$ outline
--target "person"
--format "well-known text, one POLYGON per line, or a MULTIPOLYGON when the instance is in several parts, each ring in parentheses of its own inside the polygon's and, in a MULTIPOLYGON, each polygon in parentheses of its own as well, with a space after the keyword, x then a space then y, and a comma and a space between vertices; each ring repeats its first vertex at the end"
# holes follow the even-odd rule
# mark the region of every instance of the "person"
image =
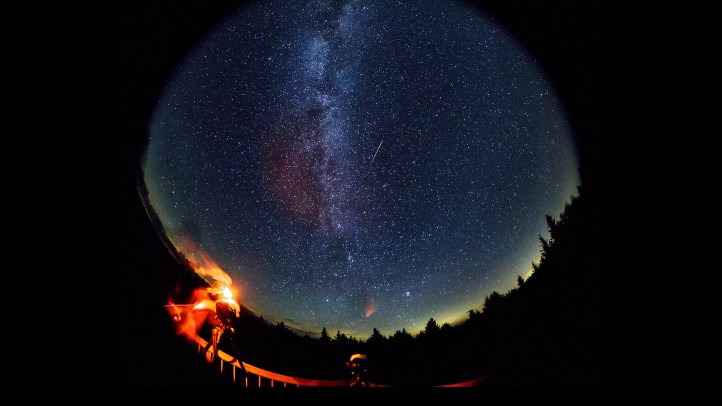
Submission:
POLYGON ((211 320, 211 339, 206 347, 207 351, 211 346, 213 350, 211 357, 211 362, 217 357, 220 344, 225 337, 231 348, 233 358, 231 362, 238 360, 243 376, 247 374, 243 363, 239 357, 235 326, 237 321, 240 317, 240 304, 233 297, 229 287, 224 287, 213 289, 209 289, 209 296, 211 300, 215 301, 214 314, 211 320))
POLYGON ((353 380, 350 385, 352 387, 368 387, 369 385, 367 381, 367 357, 363 354, 353 354, 350 359, 346 364, 349 369, 350 369, 353 380))

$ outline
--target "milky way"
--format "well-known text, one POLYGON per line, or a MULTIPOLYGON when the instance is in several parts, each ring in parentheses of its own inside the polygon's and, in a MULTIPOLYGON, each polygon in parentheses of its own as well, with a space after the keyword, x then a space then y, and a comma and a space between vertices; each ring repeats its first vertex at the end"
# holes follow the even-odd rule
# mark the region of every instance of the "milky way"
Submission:
POLYGON ((517 275, 526 276, 539 254, 538 233, 546 233, 544 214, 558 215, 579 184, 574 146, 562 106, 532 58, 503 28, 477 8, 458 2, 314 1, 310 2, 264 1, 248 5, 225 20, 190 52, 164 90, 151 121, 149 144, 143 166, 150 201, 171 241, 193 261, 211 258, 231 276, 244 304, 268 318, 305 331, 317 332, 323 327, 364 338, 376 327, 386 335, 402 328, 415 332, 432 316, 440 322, 457 322, 494 290, 504 292, 515 284, 517 275))

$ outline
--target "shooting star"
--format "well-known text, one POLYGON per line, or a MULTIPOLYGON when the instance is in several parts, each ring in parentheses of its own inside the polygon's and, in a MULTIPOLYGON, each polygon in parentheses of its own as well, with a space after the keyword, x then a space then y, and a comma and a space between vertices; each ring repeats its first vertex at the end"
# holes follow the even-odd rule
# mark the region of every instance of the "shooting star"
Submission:
POLYGON ((370 164, 373 163, 374 160, 377 154, 380 149, 383 142, 383 139, 382 139, 374 155, 373 156, 371 161, 370 164))

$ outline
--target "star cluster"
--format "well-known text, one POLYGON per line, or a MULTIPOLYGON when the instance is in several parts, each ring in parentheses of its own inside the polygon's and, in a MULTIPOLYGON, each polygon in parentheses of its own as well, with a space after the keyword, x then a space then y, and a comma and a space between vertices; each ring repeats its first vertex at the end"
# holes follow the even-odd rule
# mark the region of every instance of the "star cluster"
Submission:
POLYGON ((164 91, 150 124, 150 140, 143 167, 151 205, 161 219, 165 233, 189 258, 212 257, 241 289, 241 302, 272 320, 317 333, 323 327, 366 338, 375 326, 385 335, 398 329, 419 330, 431 316, 442 322, 460 320, 494 290, 505 291, 539 259, 537 234, 545 232, 544 214, 557 215, 579 183, 573 140, 558 99, 533 60, 505 31, 483 12, 464 3, 448 1, 395 2, 354 0, 297 2, 267 1, 250 4, 228 18, 190 53, 164 91))

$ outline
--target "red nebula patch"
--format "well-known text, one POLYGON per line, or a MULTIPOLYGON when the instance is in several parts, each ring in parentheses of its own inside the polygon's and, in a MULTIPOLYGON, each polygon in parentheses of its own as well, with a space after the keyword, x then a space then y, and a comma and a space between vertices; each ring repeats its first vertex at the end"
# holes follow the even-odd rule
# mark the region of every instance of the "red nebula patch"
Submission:
POLYGON ((318 230, 327 230, 331 224, 327 200, 322 182, 322 176, 328 165, 325 161, 323 144, 318 126, 312 119, 302 119, 290 127, 290 131, 270 133, 269 147, 265 153, 264 172, 271 189, 282 203, 284 208, 291 217, 318 230))
POLYGON ((372 303, 366 308, 366 309, 364 313, 364 318, 368 318, 370 317, 376 312, 377 308, 376 304, 372 303))

